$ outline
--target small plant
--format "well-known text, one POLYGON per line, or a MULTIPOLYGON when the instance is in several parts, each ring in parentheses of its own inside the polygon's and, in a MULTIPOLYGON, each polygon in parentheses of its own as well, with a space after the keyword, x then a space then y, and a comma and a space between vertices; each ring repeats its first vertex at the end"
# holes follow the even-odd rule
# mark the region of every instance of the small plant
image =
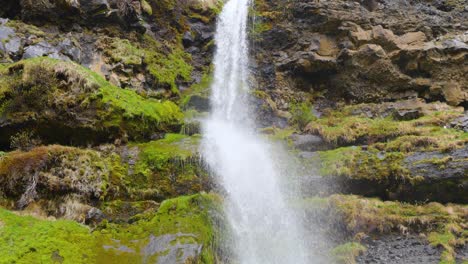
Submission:
POLYGON ((304 129, 307 125, 307 124, 315 119, 315 117, 312 112, 312 107, 309 103, 303 102, 301 103, 295 104, 291 106, 291 110, 292 118, 291 120, 293 124, 297 125, 300 130, 304 129))
POLYGON ((10 137, 10 146, 12 149, 16 149, 24 151, 28 151, 37 146, 41 144, 41 140, 39 138, 35 137, 34 138, 34 133, 30 131, 22 131, 10 137))

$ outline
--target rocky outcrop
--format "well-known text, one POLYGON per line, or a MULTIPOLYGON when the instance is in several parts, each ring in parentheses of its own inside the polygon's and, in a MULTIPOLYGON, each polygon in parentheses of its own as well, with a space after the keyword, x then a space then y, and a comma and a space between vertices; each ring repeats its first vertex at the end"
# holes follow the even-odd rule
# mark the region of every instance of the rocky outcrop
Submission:
POLYGON ((1 105, 0 133, 1 137, 0 144, 4 149, 8 147, 8 142, 11 137, 22 130, 33 131, 46 143, 56 143, 76 145, 94 144, 100 142, 108 142, 117 138, 150 138, 152 134, 158 131, 179 131, 184 113, 171 101, 160 102, 142 97, 132 91, 124 90, 110 84, 100 76, 74 63, 63 62, 52 59, 40 58, 21 61, 6 68, 0 73, 1 105), (146 120, 144 126, 141 120, 146 120))
POLYGON ((29 150, 11 152, 0 157, 0 195, 5 199, 0 203, 7 208, 33 210, 47 216, 62 217, 94 225, 105 219, 116 222, 129 221, 134 216, 141 212, 142 207, 146 210, 157 207, 155 202, 182 195, 188 195, 210 190, 212 186, 211 180, 197 154, 198 138, 172 134, 163 139, 118 148, 111 145, 104 145, 94 149, 81 149, 56 145, 35 147, 29 150), (127 202, 115 202, 120 199, 127 202))
MULTIPOLYGON (((278 90, 290 89, 299 92, 321 93, 325 97, 357 102, 393 101, 398 99, 419 97, 429 101, 443 100, 452 105, 465 105, 467 100, 466 64, 468 48, 466 36, 466 14, 461 0, 446 5, 451 8, 443 8, 439 1, 422 2, 418 1, 377 1, 369 8, 366 1, 359 2, 339 1, 303 1, 287 4, 288 13, 281 13, 278 1, 257 1, 259 30, 253 32, 255 39, 255 52, 259 62, 257 72, 261 77, 259 86, 273 94, 278 90)), ((279 104, 280 110, 286 110, 287 106, 279 104)))

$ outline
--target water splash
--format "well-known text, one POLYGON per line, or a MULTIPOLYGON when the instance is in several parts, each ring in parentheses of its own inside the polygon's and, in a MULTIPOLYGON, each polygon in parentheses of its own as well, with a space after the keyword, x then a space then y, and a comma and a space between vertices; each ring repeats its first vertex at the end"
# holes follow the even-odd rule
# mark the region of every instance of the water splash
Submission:
POLYGON ((219 17, 215 39, 217 46, 214 62, 215 68, 211 99, 212 109, 210 116, 203 123, 203 133, 202 154, 213 173, 217 176, 227 195, 225 206, 228 219, 233 230, 232 247, 233 253, 238 262, 244 264, 294 263, 295 264, 308 263, 298 221, 291 210, 289 210, 280 186, 280 169, 272 157, 274 150, 265 139, 256 135, 249 107, 249 86, 247 26, 250 0, 230 0, 225 5, 219 17))

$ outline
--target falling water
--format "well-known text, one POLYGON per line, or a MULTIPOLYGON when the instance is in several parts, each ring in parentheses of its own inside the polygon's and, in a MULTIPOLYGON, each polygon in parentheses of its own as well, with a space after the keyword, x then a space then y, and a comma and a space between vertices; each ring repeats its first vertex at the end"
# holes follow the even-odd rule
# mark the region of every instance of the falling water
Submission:
POLYGON ((293 213, 289 210, 280 186, 280 169, 272 157, 274 151, 267 141, 255 133, 254 122, 249 107, 249 85, 247 27, 250 0, 229 0, 225 5, 219 17, 215 39, 217 46, 214 62, 215 68, 211 99, 212 109, 211 115, 203 122, 204 136, 202 152, 206 161, 227 193, 225 205, 226 213, 233 231, 232 250, 238 262, 244 264, 294 263, 295 264, 308 263, 305 256, 304 245, 300 235, 298 222, 293 213))

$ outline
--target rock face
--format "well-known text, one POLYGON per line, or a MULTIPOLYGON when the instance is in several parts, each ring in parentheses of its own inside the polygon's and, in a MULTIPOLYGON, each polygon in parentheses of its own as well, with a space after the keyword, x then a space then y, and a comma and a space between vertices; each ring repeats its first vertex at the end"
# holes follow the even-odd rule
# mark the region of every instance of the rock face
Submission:
POLYGON ((427 242, 417 237, 393 236, 389 236, 378 240, 369 239, 363 243, 368 247, 365 253, 357 258, 357 263, 391 263, 395 264, 404 262, 405 263, 432 263, 434 264, 439 263, 440 250, 434 248, 427 244, 427 242))
POLYGON ((466 13, 461 0, 446 5, 451 8, 443 8, 438 1, 364 1, 360 2, 338 1, 298 1, 286 5, 287 13, 283 13, 279 10, 285 7, 277 1, 258 1, 258 22, 260 30, 253 32, 256 40, 255 50, 259 63, 257 70, 261 78, 260 85, 263 89, 276 90, 288 88, 308 92, 323 92, 327 98, 341 98, 355 102, 371 102, 395 100, 411 97, 420 97, 430 101, 443 100, 452 105, 464 105, 467 100, 466 64, 468 48, 466 36, 466 13), (370 9, 366 2, 375 2, 370 9), (274 70, 264 70, 269 68, 274 64, 274 70))

